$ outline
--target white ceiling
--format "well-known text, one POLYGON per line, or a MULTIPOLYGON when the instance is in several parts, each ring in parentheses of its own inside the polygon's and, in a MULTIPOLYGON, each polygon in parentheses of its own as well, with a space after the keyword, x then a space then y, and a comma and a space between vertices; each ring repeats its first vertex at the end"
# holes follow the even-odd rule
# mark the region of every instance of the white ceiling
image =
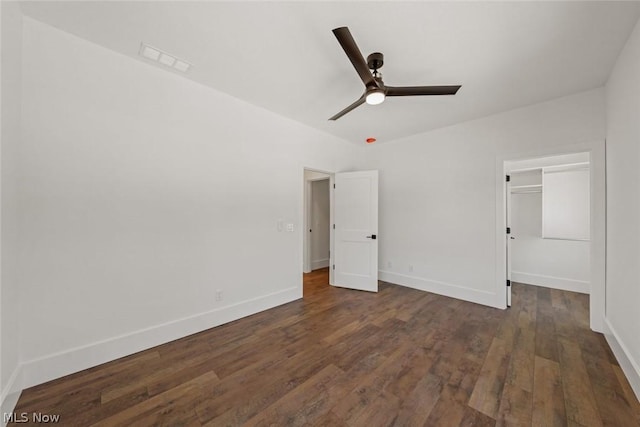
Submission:
POLYGON ((141 61, 148 61, 137 54, 142 41, 192 63, 193 67, 186 77, 318 129, 357 143, 372 135, 384 142, 460 122, 602 86, 640 14, 640 2, 360 2, 46 2, 22 2, 22 10, 26 15, 141 61), (348 26, 365 57, 374 50, 385 54, 384 79, 388 85, 463 85, 456 96, 434 97, 389 98, 379 106, 364 105, 335 122, 326 120, 357 99, 364 87, 330 30, 339 26, 348 26))

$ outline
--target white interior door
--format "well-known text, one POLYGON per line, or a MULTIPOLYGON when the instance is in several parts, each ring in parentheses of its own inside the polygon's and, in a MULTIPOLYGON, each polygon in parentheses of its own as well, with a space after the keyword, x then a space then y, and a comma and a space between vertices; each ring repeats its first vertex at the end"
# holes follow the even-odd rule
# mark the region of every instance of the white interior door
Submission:
POLYGON ((377 237, 378 217, 378 170, 373 171, 361 171, 335 174, 334 203, 334 221, 335 227, 334 240, 334 250, 335 254, 333 258, 334 278, 333 285, 348 288, 376 292, 378 291, 378 241, 377 237))
POLYGON ((511 274, 512 244, 513 236, 511 232, 511 186, 510 177, 508 174, 506 177, 506 227, 507 227, 505 236, 506 238, 506 251, 507 255, 506 264, 506 276, 507 280, 506 289, 507 308, 511 306, 511 274))

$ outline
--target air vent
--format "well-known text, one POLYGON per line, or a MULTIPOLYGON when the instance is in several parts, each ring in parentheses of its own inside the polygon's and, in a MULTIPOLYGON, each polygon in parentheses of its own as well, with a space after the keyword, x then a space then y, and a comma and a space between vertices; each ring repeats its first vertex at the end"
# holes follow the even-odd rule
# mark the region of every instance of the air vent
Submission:
POLYGON ((185 73, 189 71, 192 65, 185 61, 154 47, 148 45, 144 43, 141 43, 139 54, 145 58, 181 72, 185 73))

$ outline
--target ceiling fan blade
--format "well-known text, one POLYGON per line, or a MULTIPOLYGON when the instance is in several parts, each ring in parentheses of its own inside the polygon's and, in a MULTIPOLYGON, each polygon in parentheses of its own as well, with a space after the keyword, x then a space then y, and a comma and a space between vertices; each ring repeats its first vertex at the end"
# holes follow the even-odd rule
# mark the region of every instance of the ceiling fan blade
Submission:
POLYGON ((341 111, 330 118, 328 119, 334 121, 338 119, 349 112, 361 105, 365 102, 365 95, 363 95, 363 96, 353 103, 341 111))
POLYGON ((365 86, 377 85, 361 52, 358 47, 349 30, 348 27, 340 27, 333 30, 332 31, 359 75, 365 86))
POLYGON ((386 96, 405 96, 428 95, 455 95, 461 86, 459 85, 453 85, 451 86, 426 86, 404 87, 400 87, 386 86, 386 96))

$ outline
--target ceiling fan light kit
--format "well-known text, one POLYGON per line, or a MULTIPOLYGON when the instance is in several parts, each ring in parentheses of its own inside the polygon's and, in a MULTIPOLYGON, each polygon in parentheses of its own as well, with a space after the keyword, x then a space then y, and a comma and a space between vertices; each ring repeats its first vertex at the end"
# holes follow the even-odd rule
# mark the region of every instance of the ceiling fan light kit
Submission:
POLYGON ((368 89, 365 98, 366 103, 370 105, 377 105, 382 103, 385 99, 385 94, 383 90, 379 88, 375 87, 375 88, 368 89))
POLYGON ((366 61, 347 27, 340 27, 333 30, 335 36, 345 52, 365 86, 365 92, 359 99, 341 111, 330 118, 329 120, 336 120, 366 102, 368 105, 376 105, 380 104, 389 96, 451 95, 455 95, 461 86, 460 85, 442 86, 426 86, 400 87, 386 86, 382 80, 382 76, 378 70, 384 65, 384 57, 382 53, 376 52, 369 55, 366 61))

